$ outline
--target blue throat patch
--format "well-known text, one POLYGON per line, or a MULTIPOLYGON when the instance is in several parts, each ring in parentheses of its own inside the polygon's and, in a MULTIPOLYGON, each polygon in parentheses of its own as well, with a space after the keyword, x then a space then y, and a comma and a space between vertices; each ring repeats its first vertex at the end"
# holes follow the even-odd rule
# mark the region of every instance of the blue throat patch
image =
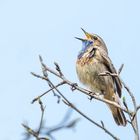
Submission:
POLYGON ((83 41, 82 44, 82 48, 78 55, 78 59, 80 59, 86 51, 93 43, 93 41, 90 41, 86 40, 88 41, 83 41))

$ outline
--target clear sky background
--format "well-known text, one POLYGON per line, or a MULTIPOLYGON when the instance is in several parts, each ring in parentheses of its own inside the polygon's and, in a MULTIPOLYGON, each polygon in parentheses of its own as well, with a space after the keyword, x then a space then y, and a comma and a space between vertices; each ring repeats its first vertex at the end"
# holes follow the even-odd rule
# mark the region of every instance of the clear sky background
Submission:
MULTIPOLYGON (((0 126, 1 140, 20 140, 23 138, 22 133, 24 130, 21 125, 22 122, 28 121, 29 125, 35 128, 38 124, 40 115, 40 111, 37 104, 30 104, 31 100, 36 96, 49 89, 45 82, 35 78, 29 73, 32 71, 41 74, 40 66, 38 58, 39 53, 43 57, 45 62, 51 67, 55 67, 53 65, 54 61, 58 62, 67 78, 74 82, 79 82, 75 70, 75 63, 78 53, 81 48, 81 43, 73 38, 76 36, 83 37, 83 34, 80 28, 82 27, 89 32, 98 34, 104 39, 108 47, 110 56, 117 69, 123 62, 125 66, 121 74, 122 79, 129 85, 136 98, 138 103, 140 103, 139 85, 140 69, 140 5, 140 0, 119 0, 115 1, 111 0, 49 0, 0 0, 0 62, 1 66, 0 73, 0 111, 0 126)), ((88 97, 78 92, 71 92, 67 87, 62 90, 66 97, 85 113, 97 122, 104 121, 106 127, 122 139, 133 140, 133 132, 129 125, 127 128, 117 126, 113 120, 110 112, 105 104, 95 101, 90 102, 87 98, 88 97)), ((101 130, 83 118, 77 113, 73 111, 72 118, 81 118, 81 121, 77 125, 75 131, 71 130, 64 130, 54 134, 57 140, 71 140, 98 139, 111 140, 111 138, 101 130)), ((57 104, 56 99, 51 93, 46 97, 44 97, 44 103, 46 106, 46 110, 45 119, 48 126, 54 125, 61 120, 68 108, 63 103, 57 104)), ((129 103, 129 99, 126 92, 123 93, 129 103)), ((57 84, 57 79, 53 77, 53 81, 57 84)))

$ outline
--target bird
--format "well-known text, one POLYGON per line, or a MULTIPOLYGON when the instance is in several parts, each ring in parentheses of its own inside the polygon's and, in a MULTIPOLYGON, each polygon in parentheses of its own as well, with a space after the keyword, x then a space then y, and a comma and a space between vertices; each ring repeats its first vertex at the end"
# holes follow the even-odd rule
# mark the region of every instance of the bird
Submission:
MULTIPOLYGON (((98 93, 98 95, 102 95, 104 99, 115 102, 116 103, 119 105, 121 105, 120 99, 122 94, 122 85, 119 77, 105 76, 100 76, 99 74, 107 71, 111 73, 115 73, 117 74, 115 67, 113 65, 111 60, 108 55, 108 50, 106 45, 104 41, 99 35, 95 34, 89 33, 82 28, 81 28, 85 35, 85 38, 74 37, 77 39, 81 41, 82 41, 82 48, 78 54, 76 62, 76 71, 80 82, 84 84, 88 89, 95 93, 98 93)), ((127 123, 126 118, 122 110, 121 109, 109 104, 107 104, 109 107, 111 111, 113 117, 115 121, 118 126, 126 126, 127 123)))

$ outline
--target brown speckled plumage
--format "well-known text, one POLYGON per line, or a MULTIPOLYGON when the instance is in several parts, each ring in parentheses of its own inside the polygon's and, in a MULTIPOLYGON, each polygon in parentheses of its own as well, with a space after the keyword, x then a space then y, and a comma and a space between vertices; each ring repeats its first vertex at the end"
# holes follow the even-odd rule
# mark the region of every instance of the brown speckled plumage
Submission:
MULTIPOLYGON (((122 87, 119 78, 113 78, 110 76, 99 76, 98 74, 103 72, 108 71, 112 73, 116 73, 116 71, 109 57, 108 56, 108 52, 105 44, 101 38, 97 35, 88 33, 83 30, 87 38, 83 40, 88 41, 92 41, 94 42, 87 47, 86 45, 86 48, 80 57, 77 58, 76 67, 77 74, 79 78, 80 81, 90 89, 90 90, 103 95, 105 99, 107 99, 111 101, 115 101, 116 103, 120 104, 119 97, 121 97, 121 89, 122 87)), ((115 121, 118 125, 122 125, 125 126, 126 124, 126 119, 122 111, 122 110, 119 109, 111 105, 109 105, 109 109, 110 108, 113 115, 115 121)))

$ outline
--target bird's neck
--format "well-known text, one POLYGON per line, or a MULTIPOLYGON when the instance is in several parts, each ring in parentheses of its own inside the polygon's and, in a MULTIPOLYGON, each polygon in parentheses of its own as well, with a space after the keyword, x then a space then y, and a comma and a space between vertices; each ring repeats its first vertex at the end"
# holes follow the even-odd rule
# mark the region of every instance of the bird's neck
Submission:
POLYGON ((93 46, 89 46, 87 47, 81 48, 83 49, 79 52, 78 57, 79 60, 80 58, 85 56, 85 54, 88 54, 93 48, 93 46))

